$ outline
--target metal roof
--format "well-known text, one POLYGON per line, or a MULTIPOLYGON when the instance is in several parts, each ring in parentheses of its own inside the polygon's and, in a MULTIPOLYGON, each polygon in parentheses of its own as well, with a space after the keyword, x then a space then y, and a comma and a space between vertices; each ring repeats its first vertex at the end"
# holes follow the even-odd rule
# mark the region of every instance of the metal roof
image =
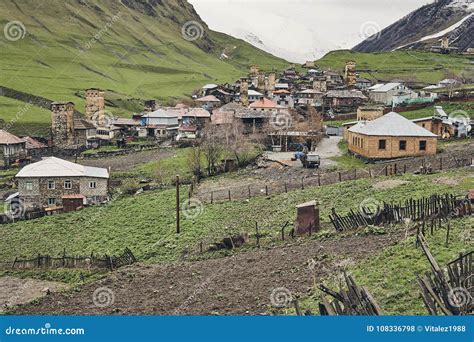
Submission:
POLYGON ((386 92, 391 90, 401 85, 401 83, 389 83, 381 85, 379 84, 378 84, 368 89, 375 92, 386 92))
POLYGON ((403 136, 432 137, 436 137, 438 136, 407 119, 399 114, 394 112, 391 112, 372 121, 360 122, 348 129, 348 131, 365 135, 374 136, 403 136))
POLYGON ((81 177, 104 178, 109 178, 109 173, 107 169, 94 167, 84 166, 54 157, 47 157, 40 161, 26 166, 16 175, 16 178, 45 177, 81 177))
POLYGON ((20 138, 4 130, 0 130, 0 145, 6 145, 19 144, 23 144, 26 142, 20 138))

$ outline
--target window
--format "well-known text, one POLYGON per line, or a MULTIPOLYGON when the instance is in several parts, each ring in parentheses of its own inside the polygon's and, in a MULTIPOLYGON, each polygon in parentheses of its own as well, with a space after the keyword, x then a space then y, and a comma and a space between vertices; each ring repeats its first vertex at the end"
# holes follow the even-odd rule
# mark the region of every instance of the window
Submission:
POLYGON ((66 180, 65 182, 64 180, 64 189, 72 189, 72 182, 70 180, 66 180))
POLYGON ((399 150, 406 150, 406 141, 404 140, 400 140, 399 143, 399 150))
POLYGON ((29 191, 33 190, 33 186, 32 182, 26 182, 25 187, 27 191, 29 191))
POLYGON ((422 151, 426 151, 427 142, 424 140, 420 141, 419 142, 419 150, 422 151))
POLYGON ((48 198, 48 205, 55 205, 56 203, 56 198, 48 198))
POLYGON ((379 150, 385 150, 386 148, 386 140, 382 139, 380 139, 378 144, 379 146, 379 150))
POLYGON ((96 182, 94 181, 90 181, 89 184, 89 188, 94 189, 96 188, 96 182))
POLYGON ((53 190, 55 189, 55 181, 48 181, 48 189, 53 190))

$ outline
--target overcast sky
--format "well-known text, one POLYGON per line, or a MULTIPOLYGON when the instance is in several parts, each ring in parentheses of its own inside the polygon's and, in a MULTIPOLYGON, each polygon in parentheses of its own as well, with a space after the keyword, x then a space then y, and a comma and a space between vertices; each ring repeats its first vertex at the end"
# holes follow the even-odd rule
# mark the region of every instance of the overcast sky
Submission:
POLYGON ((341 48, 351 48, 376 30, 384 28, 417 8, 435 0, 189 0, 203 20, 214 30, 230 34, 234 36, 248 40, 248 35, 255 35, 262 41, 266 49, 283 57, 302 60, 312 54, 321 55, 330 50, 341 48))

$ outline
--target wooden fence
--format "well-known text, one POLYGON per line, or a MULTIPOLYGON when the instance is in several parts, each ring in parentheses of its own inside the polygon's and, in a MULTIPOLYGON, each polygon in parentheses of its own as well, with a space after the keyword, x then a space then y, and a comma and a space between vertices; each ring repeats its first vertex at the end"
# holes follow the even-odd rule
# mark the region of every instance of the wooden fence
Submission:
POLYGON ((54 257, 47 255, 42 255, 38 254, 35 258, 25 259, 15 258, 14 262, 2 262, 3 268, 20 269, 27 269, 44 268, 48 269, 67 268, 99 269, 106 269, 113 270, 120 267, 134 263, 136 259, 130 249, 126 248, 122 254, 118 256, 110 256, 106 254, 101 257, 95 256, 93 253, 89 256, 69 256, 64 252, 62 256, 54 257))
MULTIPOLYGON (((460 168, 472 165, 474 152, 454 155, 449 157, 438 157, 434 156, 421 159, 413 159, 400 161, 393 163, 372 165, 366 168, 331 172, 324 173, 319 171, 316 175, 302 177, 302 179, 285 182, 269 182, 262 184, 255 183, 243 186, 221 188, 210 191, 200 192, 196 192, 196 196, 202 203, 212 203, 220 201, 228 201, 246 199, 288 192, 294 190, 303 190, 308 187, 321 186, 329 185, 347 181, 382 176, 389 176, 400 175, 408 173, 425 173, 460 168)), ((195 185, 191 185, 190 196, 194 196, 195 185)))
POLYGON ((427 272, 424 276, 417 275, 418 283, 420 287, 423 301, 430 315, 436 315, 440 314, 449 315, 472 315, 474 312, 474 282, 473 257, 474 251, 465 254, 461 254, 458 258, 447 265, 447 274, 441 268, 433 256, 423 235, 419 233, 417 240, 421 246, 423 251, 431 266, 431 272, 427 272))
POLYGON ((347 215, 343 216, 337 214, 333 207, 332 213, 329 217, 332 224, 337 231, 343 231, 371 225, 377 225, 401 223, 408 219, 412 221, 418 221, 433 218, 446 218, 450 216, 463 216, 471 214, 471 206, 468 200, 462 199, 458 199, 452 195, 447 194, 443 195, 434 195, 424 198, 406 200, 404 205, 381 203, 375 209, 375 204, 371 211, 363 207, 363 202, 357 211, 351 210, 347 215))

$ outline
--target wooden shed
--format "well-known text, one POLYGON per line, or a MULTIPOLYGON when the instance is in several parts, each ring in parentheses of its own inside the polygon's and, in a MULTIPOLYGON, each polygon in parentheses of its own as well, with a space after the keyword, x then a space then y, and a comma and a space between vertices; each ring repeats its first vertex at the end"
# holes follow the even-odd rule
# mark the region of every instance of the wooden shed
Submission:
POLYGON ((62 196, 62 201, 63 207, 65 212, 77 211, 83 208, 86 200, 85 196, 78 194, 68 194, 70 195, 66 195, 62 196))

